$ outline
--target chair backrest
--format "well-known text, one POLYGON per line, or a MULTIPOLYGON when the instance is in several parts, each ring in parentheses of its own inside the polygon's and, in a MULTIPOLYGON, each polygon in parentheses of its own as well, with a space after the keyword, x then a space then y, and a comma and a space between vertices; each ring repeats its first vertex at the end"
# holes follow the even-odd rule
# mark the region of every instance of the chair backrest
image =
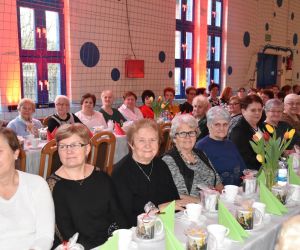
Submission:
POLYGON ((116 143, 116 138, 113 133, 112 133, 108 131, 103 131, 94 135, 91 139, 91 153, 90 153, 88 161, 91 165, 99 167, 102 170, 110 175, 112 174, 114 156, 116 143))
POLYGON ((41 152, 41 157, 39 171, 39 175, 45 178, 49 177, 52 173, 56 171, 62 164, 59 157, 57 149, 56 141, 54 139, 50 141, 43 147, 43 148, 41 152))
POLYGON ((24 172, 26 172, 26 155, 25 151, 21 148, 19 154, 16 164, 16 168, 24 172))
POLYGON ((160 127, 162 135, 162 141, 159 150, 158 155, 161 156, 171 148, 171 142, 170 135, 171 123, 163 123, 160 127))
POLYGON ((48 126, 48 122, 49 118, 53 115, 49 115, 51 116, 48 116, 42 119, 42 121, 41 121, 43 126, 46 127, 48 126))

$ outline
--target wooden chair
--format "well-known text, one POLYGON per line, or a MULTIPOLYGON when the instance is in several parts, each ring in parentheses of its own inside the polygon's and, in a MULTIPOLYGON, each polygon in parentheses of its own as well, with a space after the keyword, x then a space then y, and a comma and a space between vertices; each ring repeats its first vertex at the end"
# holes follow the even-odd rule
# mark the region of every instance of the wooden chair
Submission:
POLYGON ((170 135, 171 123, 165 123, 161 125, 160 126, 160 127, 162 135, 162 141, 160 146, 158 155, 161 156, 171 148, 171 142, 170 135))
POLYGON ((21 147, 20 152, 18 158, 16 162, 16 167, 17 169, 22 171, 25 172, 26 172, 26 154, 25 152, 21 147))
POLYGON ((46 127, 48 126, 48 122, 49 118, 53 115, 49 115, 51 116, 48 116, 44 118, 43 117, 42 124, 45 128, 46 127))
POLYGON ((49 177, 52 173, 56 171, 62 164, 59 157, 56 144, 56 141, 53 139, 46 144, 41 151, 41 157, 39 171, 39 175, 45 178, 49 177))
POLYGON ((113 163, 116 144, 116 138, 113 133, 112 133, 108 131, 103 131, 94 135, 91 139, 91 152, 89 156, 88 162, 92 165, 99 168, 108 174, 111 175, 113 168, 113 163))

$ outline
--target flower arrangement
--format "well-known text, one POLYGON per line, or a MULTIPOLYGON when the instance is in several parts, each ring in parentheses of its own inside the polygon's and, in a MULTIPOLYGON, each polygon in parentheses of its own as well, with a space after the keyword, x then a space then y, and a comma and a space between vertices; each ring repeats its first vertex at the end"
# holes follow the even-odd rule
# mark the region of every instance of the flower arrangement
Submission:
POLYGON ((262 134, 258 132, 253 135, 252 141, 250 141, 251 146, 254 151, 257 155, 256 154, 256 158, 262 165, 262 169, 265 173, 266 179, 266 185, 270 190, 274 184, 274 181, 277 173, 278 167, 278 162, 280 158, 284 152, 290 144, 293 137, 295 133, 295 129, 291 129, 290 131, 286 131, 283 138, 279 137, 277 139, 276 130, 270 125, 268 124, 265 126, 266 130, 262 134))
POLYGON ((162 97, 160 95, 157 100, 156 102, 153 98, 154 97, 150 97, 151 105, 152 109, 154 113, 154 118, 156 121, 159 117, 160 118, 162 112, 166 110, 169 104, 169 102, 168 101, 164 102, 162 97))

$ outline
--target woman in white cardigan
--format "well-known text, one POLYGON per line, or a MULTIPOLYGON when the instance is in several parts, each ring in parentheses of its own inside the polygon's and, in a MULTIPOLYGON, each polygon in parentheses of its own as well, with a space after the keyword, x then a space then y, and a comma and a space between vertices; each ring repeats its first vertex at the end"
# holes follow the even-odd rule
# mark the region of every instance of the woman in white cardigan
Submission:
POLYGON ((39 176, 22 172, 15 169, 15 162, 18 157, 20 145, 15 134, 11 129, 5 128, 0 128, 0 249, 11 250, 19 249, 20 250, 44 250, 51 249, 54 237, 54 207, 52 197, 48 186, 45 180, 39 176))

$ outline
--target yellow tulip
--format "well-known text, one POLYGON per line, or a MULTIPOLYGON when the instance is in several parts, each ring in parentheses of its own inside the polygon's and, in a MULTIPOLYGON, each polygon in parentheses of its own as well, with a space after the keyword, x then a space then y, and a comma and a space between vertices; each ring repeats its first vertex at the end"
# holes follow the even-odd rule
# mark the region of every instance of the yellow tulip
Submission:
POLYGON ((290 139, 294 136, 295 132, 295 129, 291 129, 288 133, 288 138, 290 139))
POLYGON ((158 98, 158 102, 162 101, 162 97, 160 95, 158 98))
POLYGON ((154 101, 154 100, 152 96, 148 99, 152 102, 154 101))
POLYGON ((167 106, 163 103, 161 105, 162 110, 163 109, 167 106))
POLYGON ((274 129, 271 125, 267 124, 265 125, 267 126, 265 126, 268 132, 272 134, 274 131, 274 129))
POLYGON ((257 153, 256 158, 258 161, 258 162, 262 163, 263 161, 263 156, 259 154, 258 155, 257 153))

